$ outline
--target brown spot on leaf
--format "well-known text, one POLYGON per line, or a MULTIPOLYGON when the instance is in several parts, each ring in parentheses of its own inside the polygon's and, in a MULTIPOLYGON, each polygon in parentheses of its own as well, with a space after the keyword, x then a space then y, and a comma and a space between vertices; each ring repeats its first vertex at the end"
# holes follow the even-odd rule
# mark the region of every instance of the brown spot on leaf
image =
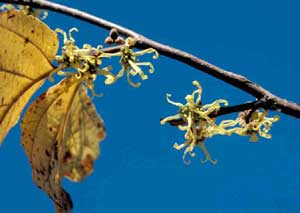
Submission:
POLYGON ((63 163, 69 163, 72 159, 72 155, 70 151, 67 151, 64 156, 63 159, 63 163))
POLYGON ((98 139, 103 139, 105 135, 104 131, 100 131, 100 133, 99 131, 97 135, 98 139))
POLYGON ((59 92, 60 90, 61 89, 57 88, 52 92, 55 94, 59 92))
POLYGON ((46 97, 46 93, 44 93, 40 95, 39 98, 40 100, 44 100, 46 97))
POLYGON ((57 162, 58 158, 58 141, 56 141, 54 147, 53 152, 54 150, 54 158, 57 162))
POLYGON ((40 172, 42 175, 43 177, 45 174, 43 170, 42 170, 40 170, 40 172))
POLYGON ((12 14, 8 16, 8 19, 11 19, 15 17, 15 14, 12 14))
POLYGON ((97 124, 97 128, 102 128, 103 127, 102 123, 98 122, 97 124))
POLYGON ((93 162, 94 164, 93 157, 89 154, 87 154, 85 158, 80 162, 81 166, 82 169, 85 175, 90 174, 93 170, 93 162))
POLYGON ((63 101, 62 98, 58 99, 56 102, 56 106, 58 106, 58 107, 62 106, 63 101))
POLYGON ((27 44, 29 42, 29 38, 27 36, 24 41, 24 44, 27 44))

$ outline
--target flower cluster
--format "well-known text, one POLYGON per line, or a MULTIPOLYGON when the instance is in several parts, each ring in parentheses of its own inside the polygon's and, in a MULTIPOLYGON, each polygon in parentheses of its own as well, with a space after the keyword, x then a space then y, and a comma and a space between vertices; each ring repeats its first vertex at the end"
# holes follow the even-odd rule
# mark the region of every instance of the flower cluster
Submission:
MULTIPOLYGON (((60 29, 55 30, 64 36, 63 42, 62 53, 63 54, 56 56, 56 61, 61 65, 63 69, 75 69, 76 73, 63 71, 53 71, 59 75, 75 75, 76 78, 84 81, 88 88, 92 91, 93 95, 97 95, 94 91, 94 82, 98 74, 106 78, 104 83, 108 85, 115 83, 117 79, 123 76, 125 71, 127 72, 128 83, 134 87, 139 87, 141 83, 133 83, 130 78, 130 76, 135 76, 138 74, 142 80, 146 80, 147 76, 139 66, 149 66, 149 73, 153 73, 154 69, 153 65, 149 62, 139 62, 137 57, 149 53, 154 53, 155 60, 158 56, 157 51, 151 48, 135 52, 132 48, 136 41, 130 37, 125 40, 125 44, 120 48, 119 52, 113 53, 105 53, 100 45, 95 48, 88 44, 84 44, 81 49, 75 45, 75 40, 72 35, 73 31, 78 31, 77 28, 70 29, 68 34, 64 31, 60 29), (117 75, 112 73, 112 66, 100 67, 104 58, 119 57, 122 68, 117 75)), ((52 80, 52 74, 48 77, 52 80)))
POLYGON ((107 57, 120 56, 120 63, 122 67, 116 77, 119 78, 123 76, 126 71, 126 73, 127 79, 130 85, 134 87, 138 87, 142 84, 140 82, 136 83, 132 82, 131 77, 132 76, 140 75, 138 76, 140 76, 142 80, 144 80, 148 79, 148 77, 143 71, 143 70, 139 67, 144 66, 150 67, 148 71, 151 75, 154 71, 154 68, 151 62, 139 62, 138 60, 138 56, 141 56, 145 54, 154 53, 153 59, 157 59, 159 55, 158 56, 158 52, 155 49, 151 48, 146 49, 141 51, 134 52, 132 49, 136 42, 133 38, 129 37, 125 40, 125 45, 121 47, 120 52, 114 53, 104 53, 103 52, 102 57, 107 57))
MULTIPOLYGON (((102 68, 99 66, 102 64, 102 60, 99 56, 101 53, 102 46, 98 46, 95 48, 88 44, 84 44, 82 49, 75 45, 75 40, 72 35, 72 32, 78 32, 77 28, 70 29, 68 34, 64 31, 60 29, 56 29, 57 32, 62 34, 64 38, 63 41, 64 45, 62 48, 62 55, 56 56, 56 61, 63 66, 64 69, 75 69, 76 73, 75 73, 75 77, 85 82, 86 86, 91 90, 94 96, 98 96, 94 90, 94 83, 97 75, 103 75, 108 79, 105 79, 110 81, 116 77, 109 71, 113 68, 109 66, 102 68)), ((74 72, 58 71, 57 74, 60 75, 69 76, 74 75, 74 72)), ((50 80, 52 80, 52 76, 49 76, 50 80)))
POLYGON ((257 135, 267 138, 272 137, 268 133, 273 123, 279 119, 276 116, 272 118, 266 117, 267 112, 265 111, 261 112, 257 110, 253 112, 247 111, 240 114, 236 120, 225 120, 216 125, 215 119, 211 115, 219 110, 222 104, 225 106, 229 105, 227 101, 222 99, 217 100, 210 104, 202 105, 201 100, 202 89, 200 85, 197 81, 193 81, 193 83, 197 88, 192 94, 185 97, 186 103, 184 104, 176 102, 170 100, 170 94, 167 94, 167 101, 171 104, 177 106, 179 110, 178 114, 167 117, 161 120, 161 124, 165 124, 180 119, 184 121, 185 125, 178 125, 178 129, 186 132, 184 136, 185 142, 179 145, 176 142, 173 147, 178 150, 184 149, 183 159, 186 164, 191 162, 184 159, 188 153, 191 157, 195 157, 194 148, 197 146, 201 148, 205 156, 205 160, 200 161, 203 163, 209 161, 214 164, 218 162, 212 159, 204 143, 207 138, 211 138, 215 135, 228 135, 237 134, 243 136, 250 136, 250 141, 257 141, 257 135), (247 116, 244 116, 246 112, 247 116))
POLYGON ((279 116, 269 117, 267 117, 267 111, 265 110, 262 111, 256 110, 252 112, 251 110, 246 110, 248 111, 241 112, 237 118, 236 120, 228 120, 222 121, 225 125, 225 122, 228 126, 232 126, 239 125, 239 127, 237 127, 227 130, 233 133, 237 134, 241 136, 249 136, 251 142, 255 142, 258 141, 258 136, 268 139, 272 138, 271 137, 269 133, 270 130, 273 123, 273 122, 277 122, 279 120, 279 116))

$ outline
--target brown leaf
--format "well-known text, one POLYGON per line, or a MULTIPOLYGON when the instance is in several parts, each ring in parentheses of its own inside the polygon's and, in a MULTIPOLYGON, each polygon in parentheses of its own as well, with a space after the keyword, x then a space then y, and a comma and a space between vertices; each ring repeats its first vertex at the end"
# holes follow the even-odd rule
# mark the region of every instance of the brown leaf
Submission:
POLYGON ((69 78, 62 81, 58 84, 50 88, 46 93, 41 95, 37 100, 32 103, 25 115, 22 125, 22 142, 26 153, 31 163, 33 175, 33 179, 37 186, 46 192, 56 204, 57 212, 70 212, 72 205, 71 199, 68 194, 61 186, 61 181, 64 175, 74 181, 79 181, 92 172, 94 160, 99 156, 99 142, 105 138, 105 131, 102 119, 97 113, 94 106, 88 97, 86 89, 79 80, 73 78, 69 78))
POLYGON ((0 13, 0 82, 1 80, 0 89, 0 145, 8 132, 19 120, 21 112, 35 91, 43 84, 44 80, 53 69, 51 62, 54 58, 58 49, 58 41, 56 33, 38 19, 32 16, 25 15, 24 13, 12 10, 0 13))

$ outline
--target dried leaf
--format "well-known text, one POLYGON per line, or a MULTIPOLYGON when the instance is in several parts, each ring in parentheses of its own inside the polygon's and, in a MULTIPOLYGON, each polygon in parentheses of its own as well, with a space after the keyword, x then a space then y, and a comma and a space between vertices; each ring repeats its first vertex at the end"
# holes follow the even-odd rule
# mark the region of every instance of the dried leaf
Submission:
POLYGON ((47 92, 41 95, 28 109, 22 122, 22 142, 26 153, 31 163, 34 182, 49 195, 56 205, 57 212, 70 212, 72 205, 71 199, 68 194, 61 186, 61 181, 64 176, 74 181, 79 181, 92 172, 94 160, 99 156, 99 142, 105 138, 105 131, 102 119, 97 113, 87 94, 86 88, 81 83, 81 81, 71 77, 50 88, 47 92))
POLYGON ((56 33, 38 19, 32 16, 26 15, 24 13, 13 10, 11 10, 0 13, 0 43, 0 78, 1 82, 0 87, 0 145, 3 140, 9 131, 19 120, 21 112, 35 91, 43 84, 44 80, 53 69, 51 62, 54 58, 58 49, 58 41, 56 33))

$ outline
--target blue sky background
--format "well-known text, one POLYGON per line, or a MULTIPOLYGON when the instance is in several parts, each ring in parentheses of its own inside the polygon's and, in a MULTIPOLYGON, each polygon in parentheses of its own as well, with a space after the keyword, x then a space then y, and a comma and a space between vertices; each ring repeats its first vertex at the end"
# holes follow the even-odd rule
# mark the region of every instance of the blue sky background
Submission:
MULTIPOLYGON (((262 139, 257 143, 250 143, 247 138, 237 137, 217 137, 207 140, 206 144, 212 156, 220 161, 217 165, 201 164, 200 160, 203 156, 199 150, 191 165, 187 166, 181 160, 182 153, 172 149, 173 142, 183 142, 183 133, 169 126, 160 126, 159 119, 176 112, 176 108, 165 101, 165 92, 172 93, 175 100, 183 101, 186 94, 194 90, 191 82, 196 79, 203 85, 203 102, 208 103, 219 98, 225 98, 232 104, 253 100, 250 96, 224 83, 187 66, 161 56, 158 61, 153 61, 157 71, 139 89, 131 88, 123 78, 112 86, 104 86, 99 80, 97 90, 105 93, 104 98, 94 98, 98 110, 105 122, 108 136, 101 146, 101 155, 95 166, 95 172, 82 183, 76 184, 66 181, 64 185, 71 195, 75 205, 73 213, 126 212, 136 213, 171 212, 175 213, 184 212, 242 213, 259 212, 287 213, 300 211, 300 149, 299 120, 283 115, 272 131, 273 137, 270 141, 262 139)), ((243 75, 256 82, 278 95, 300 103, 299 82, 300 17, 300 1, 253 0, 249 1, 229 0, 225 1, 217 0, 204 1, 200 0, 170 1, 155 0, 149 1, 92 1, 67 0, 58 2, 78 8, 132 29, 155 40, 185 50, 224 68, 243 75)), ((9 134, 0 149, 0 189, 0 212, 11 212, 54 213, 52 203, 44 193, 35 186, 31 179, 31 169, 20 142, 20 125, 18 124, 9 134)), ((81 30, 74 35, 79 44, 88 43, 95 45, 102 43, 107 34, 105 30, 77 20, 50 12, 46 22, 54 29, 58 27, 66 30, 76 26, 81 30)), ((45 90, 44 86, 38 94, 45 90)))

